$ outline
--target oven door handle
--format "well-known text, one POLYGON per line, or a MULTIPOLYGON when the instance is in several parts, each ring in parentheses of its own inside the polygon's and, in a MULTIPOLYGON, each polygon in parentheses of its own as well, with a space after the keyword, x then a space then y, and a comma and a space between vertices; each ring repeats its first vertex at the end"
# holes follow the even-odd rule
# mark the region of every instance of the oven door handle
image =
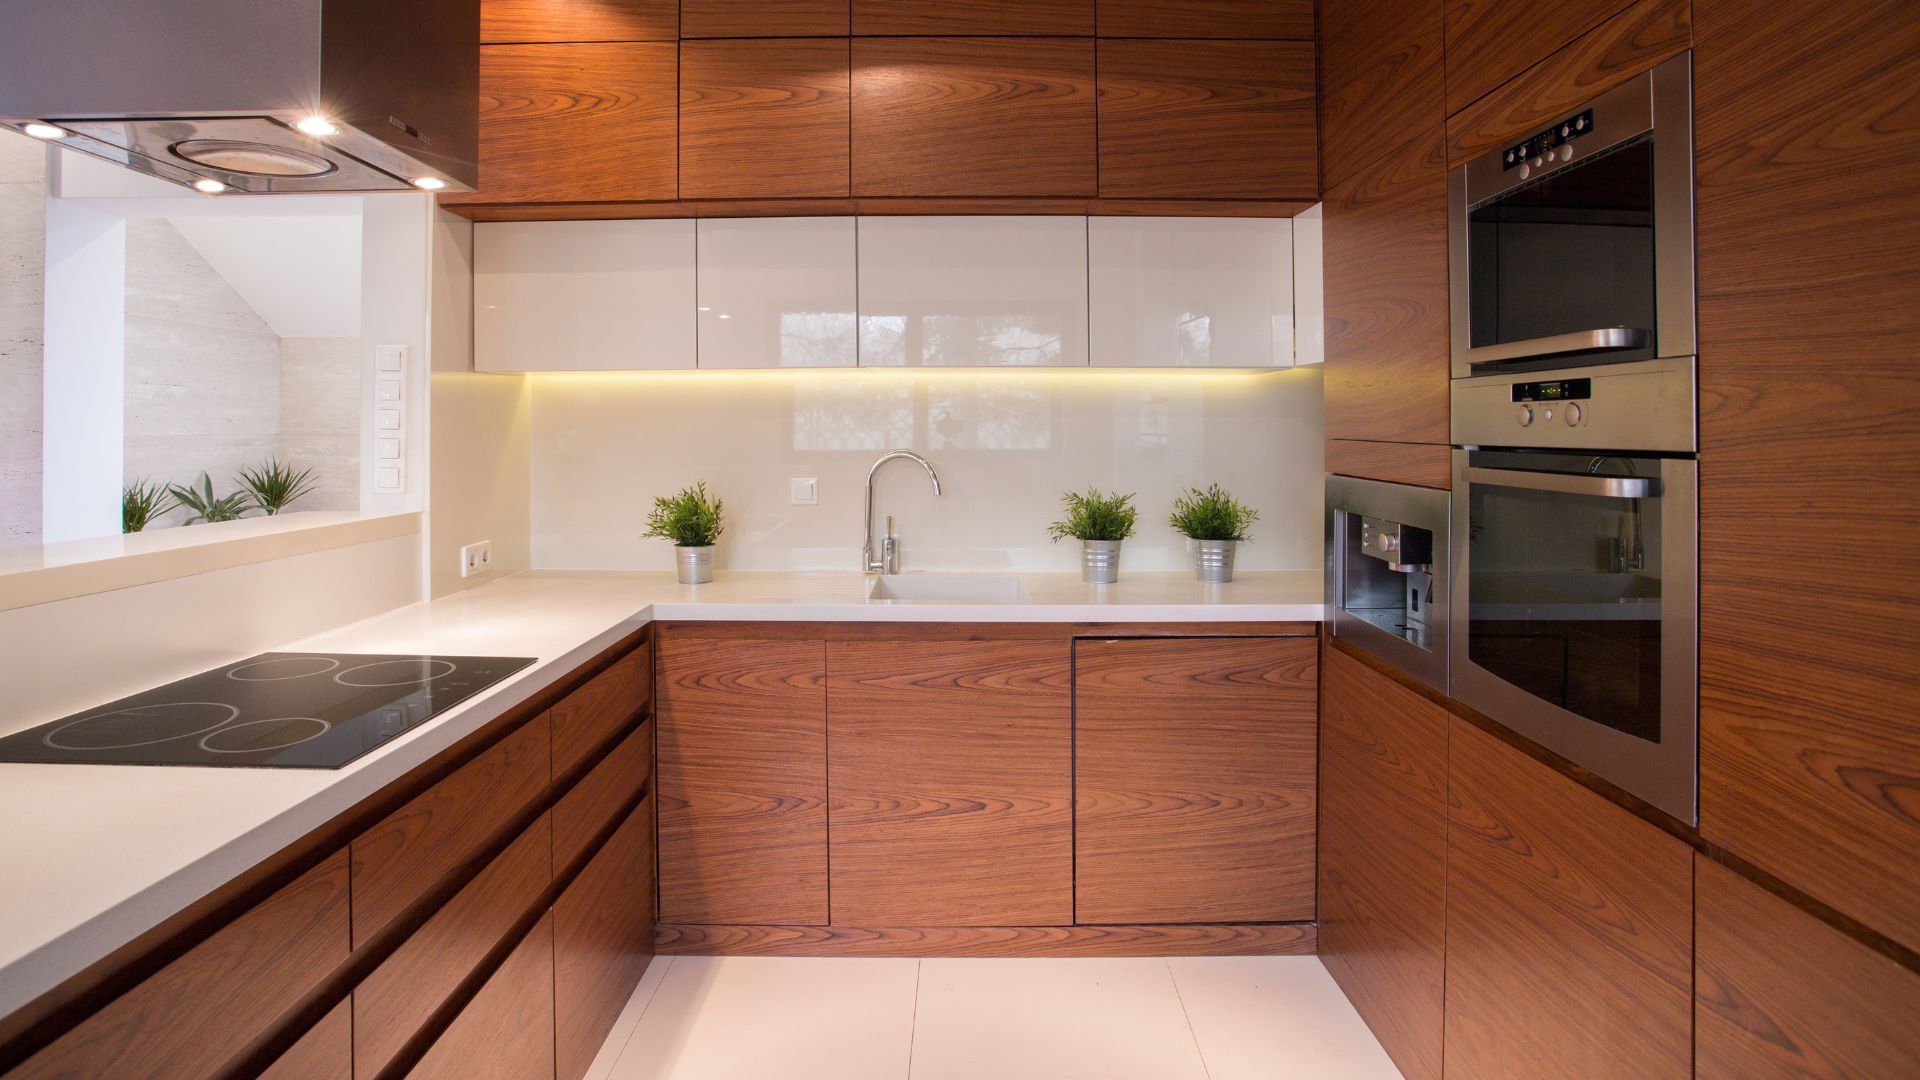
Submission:
POLYGON ((1661 490, 1659 481, 1651 478, 1597 476, 1581 474, 1562 474, 1476 467, 1467 467, 1463 473, 1467 482, 1548 492, 1628 499, 1657 497, 1661 490))
POLYGON ((1474 366, 1565 353, 1604 350, 1619 350, 1645 347, 1650 342, 1650 332, 1645 329, 1628 327, 1607 327, 1467 349, 1468 364, 1474 366))

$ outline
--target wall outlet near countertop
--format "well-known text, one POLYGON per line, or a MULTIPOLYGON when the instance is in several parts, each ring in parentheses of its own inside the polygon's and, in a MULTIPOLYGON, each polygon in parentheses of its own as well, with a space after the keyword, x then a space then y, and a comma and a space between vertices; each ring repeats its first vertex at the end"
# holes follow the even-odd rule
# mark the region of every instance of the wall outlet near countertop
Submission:
POLYGON ((483 540, 460 548, 460 574, 462 578, 473 576, 488 570, 491 565, 491 540, 483 540))

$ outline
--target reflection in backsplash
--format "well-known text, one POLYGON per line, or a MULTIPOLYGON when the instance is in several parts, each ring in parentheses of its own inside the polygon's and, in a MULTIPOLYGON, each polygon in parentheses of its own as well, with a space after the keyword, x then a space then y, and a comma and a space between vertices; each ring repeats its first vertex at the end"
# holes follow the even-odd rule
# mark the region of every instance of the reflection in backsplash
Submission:
POLYGON ((1184 540, 1165 525, 1170 500, 1184 487, 1219 481, 1263 513, 1239 561, 1244 570, 1320 568, 1323 452, 1319 372, 1308 369, 1284 373, 1150 372, 871 371, 530 376, 533 388, 533 564, 538 568, 668 569, 672 555, 663 541, 638 540, 651 497, 703 478, 726 500, 730 524, 717 556, 722 570, 856 570, 859 564, 861 505, 866 472, 880 452, 900 446, 921 451, 940 468, 946 494, 935 498, 916 470, 883 471, 877 485, 878 512, 896 517, 904 570, 1075 570, 1079 554, 1072 544, 1049 544, 1043 529, 1057 517, 1061 492, 1091 485, 1135 492, 1142 526, 1125 550, 1123 570, 1178 570, 1188 565, 1184 540), (819 505, 792 506, 789 479, 817 478, 819 505))

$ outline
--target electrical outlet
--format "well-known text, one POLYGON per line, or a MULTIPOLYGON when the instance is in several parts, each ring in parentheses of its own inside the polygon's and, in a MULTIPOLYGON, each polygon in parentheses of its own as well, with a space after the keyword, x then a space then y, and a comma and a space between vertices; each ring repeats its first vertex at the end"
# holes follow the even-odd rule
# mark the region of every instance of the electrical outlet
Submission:
POLYGON ((460 549, 460 576, 464 578, 476 575, 491 568, 491 541, 484 540, 479 542, 465 546, 460 549))

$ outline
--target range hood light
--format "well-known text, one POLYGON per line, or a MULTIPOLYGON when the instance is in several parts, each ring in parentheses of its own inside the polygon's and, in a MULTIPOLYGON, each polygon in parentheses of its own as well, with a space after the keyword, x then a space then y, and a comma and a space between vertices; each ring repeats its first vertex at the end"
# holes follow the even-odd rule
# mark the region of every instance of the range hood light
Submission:
POLYGON ((42 122, 35 121, 24 124, 21 129, 26 134, 37 139, 51 140, 65 137, 69 133, 62 128, 42 122))
POLYGON ((321 137, 335 135, 339 129, 336 125, 324 117, 316 114, 308 116, 296 122, 293 126, 299 131, 310 136, 321 137))
POLYGON ((436 191, 442 189, 446 186, 446 182, 440 178, 429 176, 415 177, 411 182, 418 188, 427 191, 436 191))
POLYGON ((217 194, 226 191, 228 186, 223 182, 210 178, 204 178, 195 181, 192 187, 201 192, 207 194, 217 194))

